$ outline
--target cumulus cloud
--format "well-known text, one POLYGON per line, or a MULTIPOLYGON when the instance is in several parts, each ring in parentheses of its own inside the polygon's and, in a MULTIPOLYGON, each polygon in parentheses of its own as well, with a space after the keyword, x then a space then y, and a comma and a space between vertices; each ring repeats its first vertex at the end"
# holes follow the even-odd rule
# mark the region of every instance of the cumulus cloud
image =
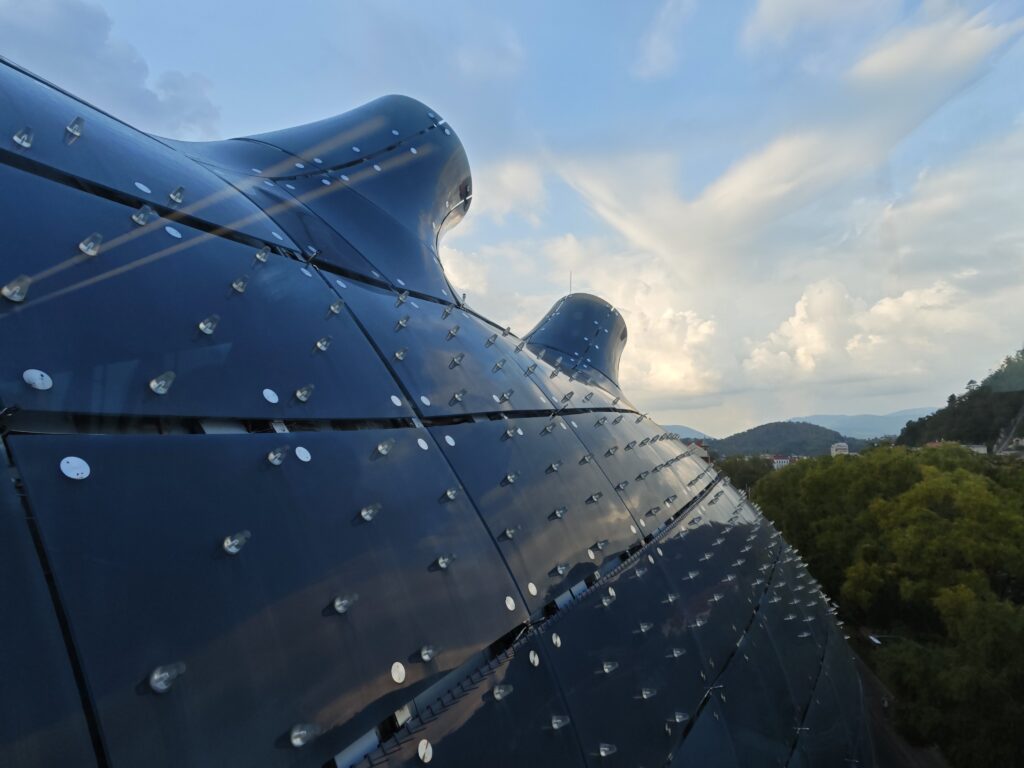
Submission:
POLYGON ((442 259, 454 283, 467 291, 469 302, 503 323, 510 324, 516 333, 525 334, 568 289, 569 270, 573 271, 573 291, 597 294, 618 308, 630 329, 630 339, 620 365, 620 381, 631 397, 650 404, 684 396, 698 396, 714 390, 719 386, 718 367, 710 357, 715 354, 715 323, 685 306, 675 287, 654 257, 631 250, 622 250, 606 236, 579 239, 569 232, 545 238, 505 241, 467 252, 443 245, 442 259))
POLYGON ((811 379, 820 382, 929 376, 946 367, 943 359, 948 346, 985 333, 989 318, 983 308, 962 290, 944 281, 905 290, 897 295, 884 297, 869 305, 864 299, 851 296, 845 286, 835 280, 827 279, 808 286, 794 308, 793 313, 752 350, 744 365, 746 372, 756 379, 789 382, 811 379))
POLYGON ((547 201, 547 192, 544 172, 541 166, 535 162, 521 159, 509 159, 486 168, 474 173, 474 186, 473 209, 478 216, 485 216, 501 224, 509 216, 520 216, 535 227, 539 224, 547 201))
POLYGON ((668 75, 675 69, 678 57, 678 40, 683 25, 694 9, 694 0, 664 0, 642 39, 637 57, 632 66, 632 71, 635 76, 642 79, 651 79, 668 75))
POLYGON ((210 98, 211 83, 201 75, 173 70, 152 74, 142 54, 130 44, 114 36, 112 20, 103 8, 78 0, 34 0, 28 13, 24 3, 13 0, 0 0, 0 48, 6 57, 43 77, 54 81, 67 90, 143 130, 182 139, 203 139, 217 137, 220 111, 210 98))
POLYGON ((944 166, 925 171, 902 199, 855 207, 869 211, 869 222, 838 248, 842 257, 854 265, 844 280, 825 276, 806 285, 785 319, 767 333, 756 334, 742 363, 742 372, 750 387, 776 386, 791 389, 827 385, 842 387, 855 381, 861 392, 898 386, 912 391, 951 390, 960 387, 966 375, 979 375, 1020 343, 1019 308, 1024 300, 1024 179, 1005 170, 1024 163, 1024 127, 1017 125, 1005 135, 986 142, 944 166))

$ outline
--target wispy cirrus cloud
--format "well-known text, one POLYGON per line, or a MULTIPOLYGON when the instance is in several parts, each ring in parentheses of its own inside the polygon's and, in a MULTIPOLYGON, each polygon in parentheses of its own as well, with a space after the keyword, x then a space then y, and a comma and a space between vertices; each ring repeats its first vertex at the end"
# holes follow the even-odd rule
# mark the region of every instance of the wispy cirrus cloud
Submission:
POLYGON ((872 18, 898 8, 902 4, 893 0, 844 0, 840 2, 822 2, 818 0, 758 0, 754 10, 745 23, 742 33, 743 42, 748 46, 777 45, 788 43, 793 35, 801 31, 812 31, 872 18))
POLYGON ((683 25, 694 9, 695 0, 662 0, 659 8, 640 42, 638 54, 632 66, 632 73, 637 77, 643 79, 653 79, 671 74, 677 65, 679 38, 683 25))

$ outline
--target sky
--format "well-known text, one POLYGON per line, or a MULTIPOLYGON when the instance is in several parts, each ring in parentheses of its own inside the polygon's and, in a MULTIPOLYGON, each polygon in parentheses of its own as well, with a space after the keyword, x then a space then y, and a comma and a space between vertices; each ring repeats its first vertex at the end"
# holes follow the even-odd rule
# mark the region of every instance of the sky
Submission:
POLYGON ((600 295, 621 310, 630 330, 619 381, 634 403, 662 423, 687 425, 719 437, 765 422, 815 413, 877 413, 942 404, 1024 342, 1024 0, 662 0, 469 3, 453 6, 410 2, 326 0, 141 3, 136 0, 0 0, 0 53, 146 131, 181 139, 229 138, 299 124, 342 112, 389 92, 415 96, 446 118, 464 142, 473 171, 474 196, 469 215, 441 244, 445 269, 473 307, 522 335, 570 288, 600 295))

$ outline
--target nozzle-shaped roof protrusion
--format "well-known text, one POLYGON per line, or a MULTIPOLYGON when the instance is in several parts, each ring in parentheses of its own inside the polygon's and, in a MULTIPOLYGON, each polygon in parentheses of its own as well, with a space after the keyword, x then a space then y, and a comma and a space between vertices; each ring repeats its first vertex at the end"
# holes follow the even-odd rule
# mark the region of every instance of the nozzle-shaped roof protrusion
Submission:
POLYGON ((546 348, 571 357, 576 368, 593 369, 601 373, 617 386, 619 361, 627 338, 626 324, 620 313, 606 301, 594 295, 574 292, 560 299, 536 326, 525 337, 528 343, 546 348))

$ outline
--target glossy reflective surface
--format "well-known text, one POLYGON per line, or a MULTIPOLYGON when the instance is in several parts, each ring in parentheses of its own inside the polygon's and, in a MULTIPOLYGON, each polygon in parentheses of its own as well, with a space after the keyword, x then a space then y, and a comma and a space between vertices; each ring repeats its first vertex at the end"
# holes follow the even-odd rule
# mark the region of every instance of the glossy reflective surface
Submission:
POLYGON ((523 338, 469 309, 452 290, 437 254, 438 239, 467 212, 473 190, 464 149, 448 123, 413 98, 387 97, 317 123, 224 142, 173 142, 149 136, 0 61, 0 126, 11 138, 0 150, 0 207, 9 213, 0 277, 0 419, 11 472, 0 498, 0 606, 14 631, 0 635, 0 763, 7 765, 323 765, 746 766, 872 764, 859 680, 827 600, 796 554, 753 506, 683 443, 637 411, 618 387, 618 365, 627 334, 621 314, 595 295, 567 295, 523 338))
POLYGON ((316 742, 320 754, 377 723, 430 682, 525 619, 522 609, 509 611, 503 597, 517 593, 493 543, 466 500, 442 498, 446 488, 456 485, 437 449, 421 450, 415 429, 399 435, 365 430, 302 435, 114 437, 17 437, 10 440, 19 464, 32 468, 26 481, 115 764, 293 764, 293 753, 275 751, 276 739, 296 722, 314 721, 328 733, 316 742), (156 666, 182 661, 188 669, 165 697, 140 694, 139 684, 156 666), (69 453, 87 458, 93 471, 85 482, 58 477, 57 464, 69 453), (301 444, 313 457, 307 463, 290 456, 276 466, 265 459, 279 445, 296 452, 301 444), (231 555, 221 541, 241 530, 248 533, 231 555), (333 606, 338 594, 352 595, 352 607, 340 616, 333 606), (407 670, 401 687, 392 682, 390 668, 397 659, 407 670), (435 563, 439 553, 453 554, 454 562, 443 572, 435 563), (420 660, 420 649, 429 644, 437 650, 428 664, 420 660), (386 457, 376 451, 383 438, 396 440, 386 457), (359 512, 371 504, 380 510, 369 522, 359 512))
POLYGON ((584 461, 587 451, 561 418, 535 417, 435 427, 431 430, 499 546, 531 609, 536 610, 607 564, 618 562, 623 551, 640 542, 632 519, 594 461, 584 461), (526 586, 533 582, 539 594, 530 595, 526 586))
POLYGON ((549 407, 544 395, 516 365, 514 347, 497 331, 470 314, 448 304, 440 304, 403 295, 402 291, 388 291, 351 284, 339 291, 406 391, 411 394, 418 410, 426 416, 446 416, 499 411, 504 412, 539 410, 549 407))
POLYGON ((142 203, 149 203, 271 243, 277 243, 272 223, 262 211, 207 170, 194 163, 184 161, 181 155, 157 139, 140 132, 88 105, 54 89, 43 82, 5 63, 0 63, 0 133, 5 139, 3 149, 8 162, 38 164, 70 181, 81 179, 142 203), (33 139, 29 149, 6 140, 26 126, 32 127, 33 139), (81 120, 77 137, 66 129, 76 119, 81 120), (171 194, 181 187, 184 191, 179 202, 171 199, 171 194))
POLYGON ((261 263, 256 249, 175 224, 176 238, 168 233, 162 220, 141 228, 131 222, 132 209, 0 165, 0 206, 40 213, 55 206, 61 217, 37 229, 17 228, 7 237, 6 274, 35 275, 25 302, 0 304, 0 325, 7 340, 0 365, 0 395, 5 405, 31 410, 79 413, 267 418, 355 418, 401 416, 409 409, 392 405, 389 396, 399 391, 347 311, 334 313, 330 306, 339 299, 320 275, 294 261, 272 254, 261 263), (79 239, 94 230, 105 234, 99 255, 87 258, 78 248, 79 239), (45 392, 28 386, 21 375, 28 368, 44 370, 54 384, 45 392), (157 394, 147 384, 166 370, 176 375, 165 394, 157 394), (300 402, 293 393, 310 384, 316 389, 307 402, 300 402), (269 404, 261 394, 268 386, 280 395, 279 403, 269 404), (209 334, 198 326, 211 317, 216 323, 209 334), (328 337, 330 347, 321 351, 315 344, 328 337))
POLYGON ((526 337, 531 344, 567 356, 571 366, 585 372, 592 368, 617 386, 619 361, 627 339, 627 331, 625 323, 618 311, 599 298, 586 294, 573 294, 560 300, 526 337))
POLYGON ((0 605, 6 628, 0 635, 0 679, 4 680, 0 697, 0 764, 14 768, 47 765, 97 765, 73 673, 24 511, 11 485, 4 482, 0 490, 0 605))

